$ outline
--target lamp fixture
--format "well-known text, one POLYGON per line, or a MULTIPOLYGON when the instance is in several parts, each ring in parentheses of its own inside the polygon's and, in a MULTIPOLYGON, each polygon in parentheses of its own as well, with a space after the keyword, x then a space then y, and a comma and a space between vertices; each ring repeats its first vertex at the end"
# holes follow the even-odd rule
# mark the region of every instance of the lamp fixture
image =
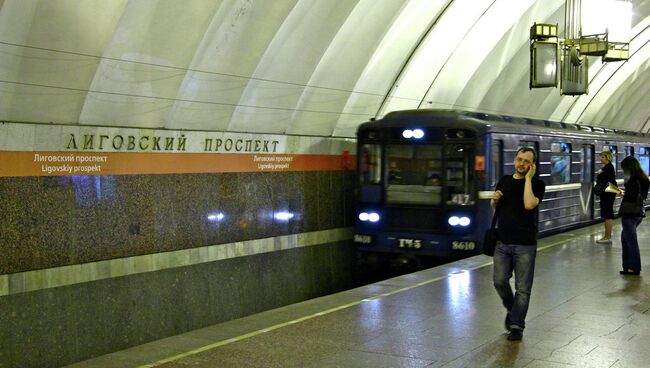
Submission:
POLYGON ((565 39, 558 38, 557 25, 535 23, 530 30, 530 88, 556 87, 559 73, 562 95, 578 95, 588 93, 588 56, 600 56, 603 62, 623 61, 628 60, 632 9, 631 0, 565 0, 565 39))

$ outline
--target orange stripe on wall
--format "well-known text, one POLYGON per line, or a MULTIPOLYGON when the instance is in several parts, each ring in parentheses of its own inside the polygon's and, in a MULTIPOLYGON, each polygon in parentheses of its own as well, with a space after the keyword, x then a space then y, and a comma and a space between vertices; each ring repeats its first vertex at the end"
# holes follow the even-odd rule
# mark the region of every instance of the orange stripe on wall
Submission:
POLYGON ((109 175, 156 174, 201 173, 256 172, 299 171, 336 171, 354 168, 354 156, 344 160, 343 155, 272 154, 224 154, 202 153, 130 153, 46 152, 0 151, 0 177, 25 176, 109 175))

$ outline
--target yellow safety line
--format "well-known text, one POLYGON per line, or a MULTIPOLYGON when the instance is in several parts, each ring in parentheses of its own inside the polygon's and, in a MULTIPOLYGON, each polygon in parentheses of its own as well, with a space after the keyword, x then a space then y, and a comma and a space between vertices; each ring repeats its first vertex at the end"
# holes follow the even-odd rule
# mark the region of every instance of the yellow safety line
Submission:
MULTIPOLYGON (((296 319, 286 322, 278 324, 259 330, 224 340, 176 355, 148 364, 139 366, 138 368, 150 368, 155 367, 177 360, 225 345, 252 337, 284 327, 320 316, 358 305, 364 302, 371 301, 413 289, 414 288, 425 285, 448 278, 452 275, 447 275, 438 277, 395 290, 339 306, 296 319)), ((476 270, 494 264, 490 261, 465 270, 470 271, 476 270)), ((566 242, 566 239, 538 248, 538 251, 546 249, 560 244, 566 242)))

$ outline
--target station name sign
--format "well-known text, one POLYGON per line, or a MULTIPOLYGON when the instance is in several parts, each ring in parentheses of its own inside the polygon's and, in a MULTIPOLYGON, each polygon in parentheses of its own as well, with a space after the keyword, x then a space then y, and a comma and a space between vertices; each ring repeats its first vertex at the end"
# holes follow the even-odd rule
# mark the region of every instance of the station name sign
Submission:
POLYGON ((112 135, 104 134, 85 134, 81 137, 71 132, 64 150, 85 151, 108 151, 112 152, 129 151, 154 152, 205 152, 228 153, 274 153, 283 152, 286 148, 286 137, 281 136, 270 138, 266 136, 259 138, 251 134, 240 135, 228 133, 223 133, 216 137, 202 137, 206 134, 181 133, 177 136, 143 135, 138 136, 117 134, 112 135))
POLYGON ((340 154, 328 152, 296 152, 298 146, 310 147, 309 144, 300 144, 300 140, 313 138, 268 134, 186 131, 122 128, 10 123, 0 123, 0 177, 17 176, 113 175, 147 174, 281 171, 342 170, 340 154))

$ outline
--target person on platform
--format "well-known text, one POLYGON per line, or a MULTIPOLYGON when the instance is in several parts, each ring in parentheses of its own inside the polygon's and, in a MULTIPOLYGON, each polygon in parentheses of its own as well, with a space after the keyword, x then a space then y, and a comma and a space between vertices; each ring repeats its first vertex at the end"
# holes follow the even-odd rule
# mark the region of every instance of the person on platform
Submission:
POLYGON ((641 167, 638 160, 632 156, 627 156, 621 163, 625 178, 625 189, 621 194, 623 197, 619 213, 621 217, 622 230, 621 234, 622 252, 622 270, 619 274, 628 275, 639 275, 641 270, 640 252, 638 242, 636 229, 645 217, 644 212, 644 202, 647 197, 650 184, 648 177, 641 167))
MULTIPOLYGON (((612 242, 611 238, 614 215, 613 205, 616 197, 616 193, 605 192, 600 195, 600 215, 604 222, 605 231, 603 237, 596 241, 597 243, 604 244, 611 244, 612 242)), ((600 154, 600 159, 604 166, 598 172, 596 179, 597 182, 610 183, 616 187, 616 176, 614 167, 612 163, 613 159, 613 154, 609 151, 602 151, 600 154)))
POLYGON ((538 206, 543 198, 545 190, 544 182, 535 177, 536 167, 536 151, 529 147, 522 147, 517 152, 514 162, 515 172, 511 175, 502 176, 497 185, 490 204, 495 208, 499 207, 498 214, 498 240, 494 255, 494 263, 493 279, 494 285, 507 311, 505 319, 505 328, 509 331, 508 340, 517 341, 522 339, 526 316, 529 305, 533 281, 537 247, 538 217, 538 206), (515 293, 511 288, 509 280, 515 272, 515 293))

